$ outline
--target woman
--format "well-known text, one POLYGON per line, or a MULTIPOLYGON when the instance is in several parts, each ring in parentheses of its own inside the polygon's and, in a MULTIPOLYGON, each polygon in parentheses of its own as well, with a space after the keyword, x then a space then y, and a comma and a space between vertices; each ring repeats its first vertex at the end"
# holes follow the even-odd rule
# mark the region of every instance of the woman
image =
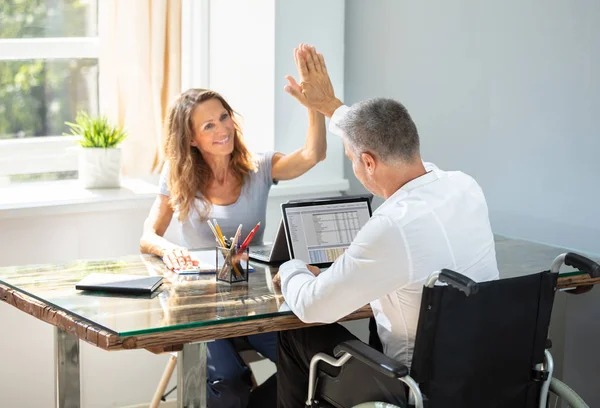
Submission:
MULTIPOLYGON (((303 174, 326 157, 326 136, 324 116, 315 111, 308 111, 309 125, 305 146, 291 154, 271 153, 252 155, 245 146, 232 109, 222 96, 211 90, 190 89, 176 99, 169 110, 166 122, 166 162, 160 178, 160 192, 145 223, 141 246, 141 252, 160 256, 168 267, 174 269, 190 267, 193 263, 187 249, 215 246, 215 238, 207 224, 206 219, 216 219, 226 237, 233 237, 239 224, 243 224, 242 236, 246 236, 259 221, 265 226, 267 197, 271 186, 276 181, 293 179, 303 174), (179 246, 167 241, 163 236, 176 210, 183 245, 179 246)), ((248 369, 241 361, 230 340, 220 340, 208 343, 208 394, 209 408, 224 407, 269 406, 262 398, 268 393, 267 400, 276 405, 274 376, 250 394, 251 384, 247 381, 248 369), (254 396, 262 395, 259 403, 254 396)), ((248 341, 258 352, 275 362, 276 357, 276 334, 268 333, 248 337, 248 341)), ((263 228, 259 228, 252 242, 262 242, 263 228)))

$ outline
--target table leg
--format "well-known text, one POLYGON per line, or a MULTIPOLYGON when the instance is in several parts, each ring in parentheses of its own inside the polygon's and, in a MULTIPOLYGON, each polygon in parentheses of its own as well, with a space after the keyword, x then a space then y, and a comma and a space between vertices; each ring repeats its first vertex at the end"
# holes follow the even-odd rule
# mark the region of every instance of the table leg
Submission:
POLYGON ((54 354, 55 376, 55 408, 81 408, 80 380, 79 349, 79 339, 75 336, 67 332, 60 328, 54 327, 54 344, 55 350, 54 354))
POLYGON ((207 382, 206 378, 207 362, 207 342, 188 344, 183 346, 183 350, 178 353, 177 365, 178 377, 177 382, 178 386, 177 403, 178 408, 206 408, 207 392, 207 382))

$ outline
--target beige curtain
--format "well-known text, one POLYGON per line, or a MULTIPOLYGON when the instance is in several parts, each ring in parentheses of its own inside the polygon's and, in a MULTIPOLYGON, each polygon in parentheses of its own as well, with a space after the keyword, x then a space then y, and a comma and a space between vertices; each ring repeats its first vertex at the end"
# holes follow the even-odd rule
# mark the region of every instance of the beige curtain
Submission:
POLYGON ((100 69, 100 103, 101 112, 130 132, 128 137, 121 146, 123 151, 123 174, 129 176, 146 176, 157 169, 162 161, 162 125, 168 105, 181 91, 181 0, 99 0, 100 69))

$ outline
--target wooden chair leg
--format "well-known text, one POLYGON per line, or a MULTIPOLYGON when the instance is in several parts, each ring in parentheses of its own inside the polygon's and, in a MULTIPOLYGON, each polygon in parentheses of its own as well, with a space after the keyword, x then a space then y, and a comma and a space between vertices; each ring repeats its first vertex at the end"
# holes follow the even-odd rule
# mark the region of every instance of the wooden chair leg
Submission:
POLYGON ((266 359, 260 355, 260 354, 253 350, 244 350, 239 352, 240 356, 244 362, 250 369, 251 376, 251 380, 253 385, 252 390, 258 386, 254 373, 250 367, 250 363, 260 361, 266 359))
MULTIPOLYGON (((177 355, 171 355, 166 366, 149 408, 158 408, 162 397, 164 394, 176 366, 177 360, 177 355)), ((254 351, 249 352, 241 352, 240 354, 245 363, 249 366, 251 362, 259 361, 265 359, 254 351)), ((254 374, 251 369, 251 379, 254 390, 258 385, 254 374)))
POLYGON ((252 390, 254 390, 258 385, 255 377, 253 372, 252 371, 251 369, 251 379, 253 386, 252 385, 252 390))
POLYGON ((155 393, 149 408, 158 408, 161 401, 161 399, 165 392, 167 386, 170 380, 174 370, 176 366, 177 358, 175 355, 171 355, 168 362, 155 393))

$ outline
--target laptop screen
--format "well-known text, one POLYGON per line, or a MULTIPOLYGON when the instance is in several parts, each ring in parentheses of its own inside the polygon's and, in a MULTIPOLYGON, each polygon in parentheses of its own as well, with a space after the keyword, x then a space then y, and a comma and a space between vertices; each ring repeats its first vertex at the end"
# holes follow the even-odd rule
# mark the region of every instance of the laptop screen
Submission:
POLYGON ((356 236, 359 230, 364 226, 371 216, 370 202, 368 198, 353 198, 322 201, 282 204, 283 217, 291 259, 300 259, 314 265, 321 266, 331 265, 349 246, 356 236))

